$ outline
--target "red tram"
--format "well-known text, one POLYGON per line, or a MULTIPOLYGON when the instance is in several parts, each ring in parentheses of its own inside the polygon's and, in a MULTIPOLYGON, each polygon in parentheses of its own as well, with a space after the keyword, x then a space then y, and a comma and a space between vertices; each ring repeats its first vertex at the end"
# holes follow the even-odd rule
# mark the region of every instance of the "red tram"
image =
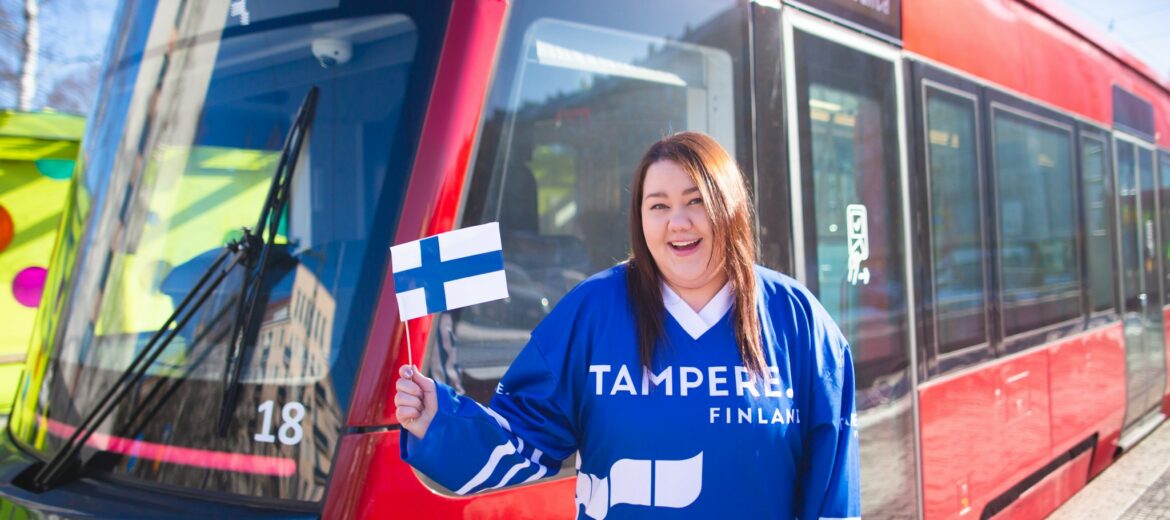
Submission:
POLYGON ((464 498, 439 488, 401 462, 392 399, 395 368, 409 358, 388 268, 388 246, 459 227, 500 221, 511 299, 417 320, 409 345, 427 373, 485 402, 533 327, 575 283, 625 257, 625 191, 642 150, 665 133, 687 129, 707 132, 735 154, 754 191, 764 265, 793 274, 817 294, 849 338, 856 362, 865 518, 1039 518, 1054 509, 1170 414, 1168 337, 1170 286, 1170 82, 1047 0, 673 0, 572 2, 557 0, 283 0, 123 0, 16 404, 0 447, 0 512, 81 516, 385 517, 552 518, 575 516, 573 465, 542 481, 464 498), (234 243, 234 264, 219 256, 225 242, 234 243), (259 213, 258 232, 240 232, 259 213))

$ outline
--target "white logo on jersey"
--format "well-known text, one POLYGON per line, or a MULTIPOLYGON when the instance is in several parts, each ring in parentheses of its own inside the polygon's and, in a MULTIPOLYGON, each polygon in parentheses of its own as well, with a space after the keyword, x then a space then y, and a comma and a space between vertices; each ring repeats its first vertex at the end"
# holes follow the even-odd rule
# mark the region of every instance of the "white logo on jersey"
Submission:
POLYGON ((585 514, 597 520, 602 520, 607 516, 609 508, 621 504, 670 508, 685 508, 698 498, 702 488, 702 469, 703 453, 699 452, 695 457, 682 460, 652 460, 620 459, 612 465, 607 477, 599 477, 579 471, 576 488, 576 504, 585 506, 585 514))

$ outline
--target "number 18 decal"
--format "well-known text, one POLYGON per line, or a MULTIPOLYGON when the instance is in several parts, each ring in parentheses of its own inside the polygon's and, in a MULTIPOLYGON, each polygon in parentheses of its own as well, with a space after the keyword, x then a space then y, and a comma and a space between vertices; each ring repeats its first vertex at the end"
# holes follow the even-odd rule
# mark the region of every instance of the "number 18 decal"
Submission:
POLYGON ((273 421, 273 413, 275 404, 273 400, 268 400, 263 402, 258 406, 257 411, 263 413, 261 432, 254 435, 255 442, 273 443, 278 439, 283 445, 295 445, 300 443, 303 438, 303 428, 300 424, 306 414, 305 406, 298 402, 290 402, 285 404, 281 411, 281 417, 283 421, 279 428, 276 436, 272 435, 273 421))

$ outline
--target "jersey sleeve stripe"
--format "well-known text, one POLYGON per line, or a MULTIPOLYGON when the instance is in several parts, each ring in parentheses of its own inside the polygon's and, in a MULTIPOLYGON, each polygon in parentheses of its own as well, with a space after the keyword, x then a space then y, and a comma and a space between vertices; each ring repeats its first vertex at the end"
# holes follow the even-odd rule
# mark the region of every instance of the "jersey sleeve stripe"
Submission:
POLYGON ((490 488, 488 489, 498 489, 509 484, 512 478, 514 478, 517 473, 523 469, 530 467, 532 464, 530 460, 522 459, 519 463, 515 464, 503 477, 498 483, 490 488))
POLYGON ((500 461, 506 456, 516 453, 515 446, 509 442, 505 442, 494 449, 487 462, 476 475, 457 491, 454 492, 459 495, 465 495, 478 486, 484 483, 495 471, 500 461))
POLYGON ((486 413, 495 419, 496 421, 502 429, 510 433, 512 432, 509 422, 504 417, 494 410, 477 402, 475 404, 479 406, 486 413))

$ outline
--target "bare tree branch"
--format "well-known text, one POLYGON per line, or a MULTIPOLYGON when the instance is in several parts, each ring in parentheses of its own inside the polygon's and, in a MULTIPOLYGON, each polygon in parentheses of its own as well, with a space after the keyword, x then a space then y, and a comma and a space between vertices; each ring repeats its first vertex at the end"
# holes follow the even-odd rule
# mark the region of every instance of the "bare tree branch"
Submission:
POLYGON ((20 110, 27 111, 31 110, 33 98, 36 92, 36 75, 39 57, 38 53, 40 45, 39 30, 39 11, 38 0, 24 0, 25 33, 24 40, 25 52, 22 64, 18 100, 20 110))

